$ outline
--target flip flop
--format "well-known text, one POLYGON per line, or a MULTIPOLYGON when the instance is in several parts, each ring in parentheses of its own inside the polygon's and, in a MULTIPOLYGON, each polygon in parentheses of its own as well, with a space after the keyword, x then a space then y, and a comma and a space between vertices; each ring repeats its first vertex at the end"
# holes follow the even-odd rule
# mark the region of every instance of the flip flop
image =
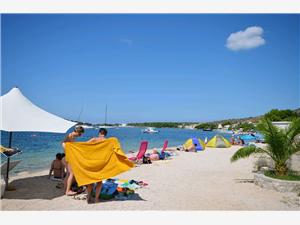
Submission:
POLYGON ((77 200, 86 200, 87 198, 87 196, 85 195, 81 195, 77 196, 73 196, 74 199, 77 200))

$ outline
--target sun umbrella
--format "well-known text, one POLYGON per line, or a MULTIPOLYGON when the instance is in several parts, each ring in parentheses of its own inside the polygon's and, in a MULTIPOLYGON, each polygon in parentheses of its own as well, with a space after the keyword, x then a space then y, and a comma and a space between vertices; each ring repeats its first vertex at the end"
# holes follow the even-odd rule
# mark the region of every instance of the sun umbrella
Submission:
MULTIPOLYGON (((30 100, 25 97, 17 87, 14 87, 6 94, 0 97, 0 108, 1 113, 0 126, 0 130, 9 132, 9 148, 11 147, 12 137, 12 132, 21 131, 49 132, 58 133, 64 133, 70 128, 76 124, 76 123, 67 120, 59 117, 44 110, 33 104, 30 100)), ((8 184, 9 161, 9 157, 8 157, 6 177, 6 184, 8 184)))

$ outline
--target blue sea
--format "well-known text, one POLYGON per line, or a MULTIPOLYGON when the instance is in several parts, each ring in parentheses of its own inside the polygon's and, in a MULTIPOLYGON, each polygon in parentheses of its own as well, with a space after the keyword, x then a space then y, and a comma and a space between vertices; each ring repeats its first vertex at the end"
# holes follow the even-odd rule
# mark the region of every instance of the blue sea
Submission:
MULTIPOLYGON (((52 161, 55 157, 56 153, 64 151, 61 146, 61 142, 64 138, 66 134, 62 134, 38 132, 14 132, 12 139, 12 147, 16 147, 22 150, 22 154, 13 157, 11 160, 22 159, 22 162, 18 164, 11 174, 26 171, 31 171, 49 168, 52 161)), ((130 150, 137 151, 142 140, 145 140, 149 142, 148 148, 162 148, 164 140, 168 140, 169 142, 168 147, 181 145, 188 139, 192 137, 201 138, 203 141, 207 136, 208 140, 214 136, 216 132, 211 132, 199 130, 168 128, 157 129, 160 133, 143 133, 141 128, 118 128, 109 128, 107 137, 117 137, 121 144, 122 148, 127 154, 130 150)), ((85 129, 85 133, 77 141, 85 141, 98 135, 98 129, 85 129)), ((4 146, 8 146, 8 132, 1 132, 1 144, 4 146)), ((7 160, 1 153, 1 162, 7 160)), ((230 139, 230 134, 222 134, 226 138, 230 139)))

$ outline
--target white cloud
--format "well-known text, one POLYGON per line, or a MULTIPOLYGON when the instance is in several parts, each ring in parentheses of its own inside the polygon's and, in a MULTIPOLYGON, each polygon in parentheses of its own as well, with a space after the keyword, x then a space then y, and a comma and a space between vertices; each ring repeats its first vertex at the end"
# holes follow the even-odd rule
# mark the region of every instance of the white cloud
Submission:
POLYGON ((130 46, 133 44, 133 40, 127 39, 120 39, 121 42, 126 44, 130 46))
POLYGON ((252 49, 260 46, 265 44, 266 42, 263 38, 262 36, 264 31, 263 28, 257 26, 247 27, 244 31, 240 31, 233 33, 231 33, 227 39, 226 46, 229 49, 234 51, 252 49))

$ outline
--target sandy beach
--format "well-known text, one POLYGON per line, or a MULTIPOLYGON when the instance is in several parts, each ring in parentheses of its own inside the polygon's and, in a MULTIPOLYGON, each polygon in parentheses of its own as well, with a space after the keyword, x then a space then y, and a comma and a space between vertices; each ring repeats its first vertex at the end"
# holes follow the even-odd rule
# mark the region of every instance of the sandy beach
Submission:
POLYGON ((253 184, 253 158, 246 159, 242 159, 234 163, 230 163, 230 158, 239 147, 235 146, 227 149, 220 149, 208 148, 204 151, 195 153, 180 152, 176 151, 177 155, 169 160, 156 161, 151 164, 143 164, 121 175, 117 178, 126 179, 142 180, 150 185, 136 190, 134 197, 128 200, 115 200, 103 201, 97 204, 87 204, 85 200, 76 200, 72 197, 63 196, 63 190, 56 188, 57 182, 48 179, 48 170, 33 173, 25 172, 19 174, 10 180, 11 184, 17 190, 6 192, 1 202, 1 209, 4 210, 300 210, 300 206, 299 197, 294 193, 281 193, 274 191, 263 189, 253 184))

